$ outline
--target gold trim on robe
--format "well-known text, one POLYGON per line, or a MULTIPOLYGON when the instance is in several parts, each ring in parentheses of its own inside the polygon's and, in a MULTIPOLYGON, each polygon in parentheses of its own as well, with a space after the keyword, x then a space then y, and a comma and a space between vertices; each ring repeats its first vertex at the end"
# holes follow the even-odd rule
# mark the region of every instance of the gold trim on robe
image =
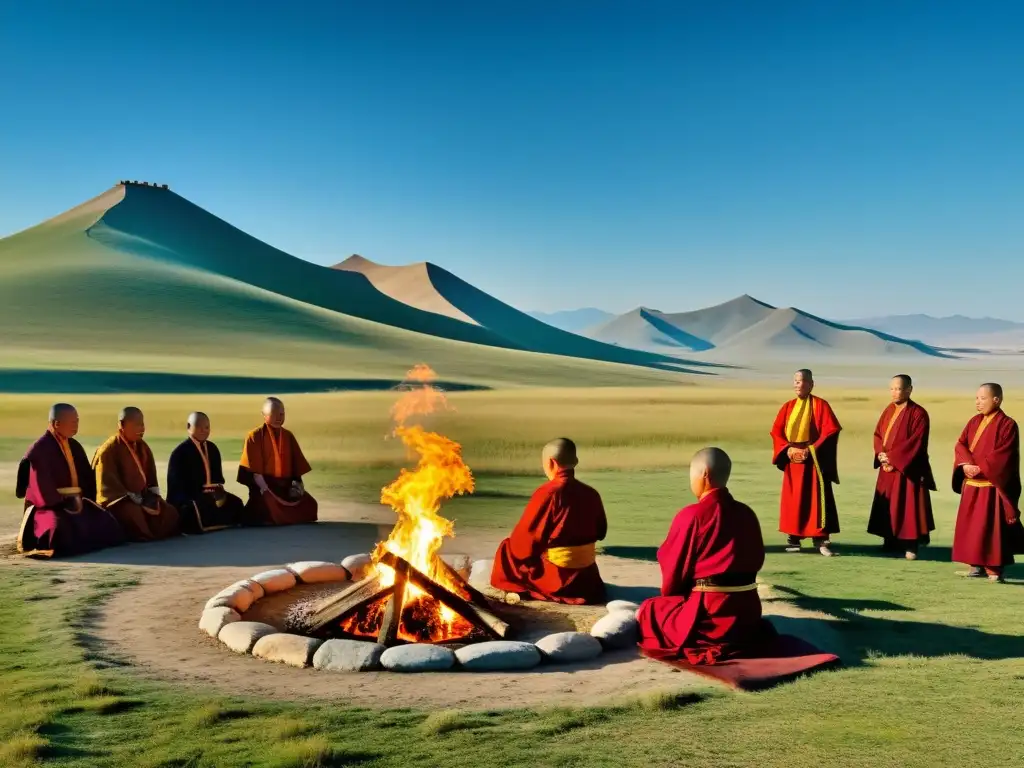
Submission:
POLYGON ((752 583, 747 585, 735 586, 695 585, 691 590, 695 592, 722 593, 735 593, 757 590, 757 583, 752 583))

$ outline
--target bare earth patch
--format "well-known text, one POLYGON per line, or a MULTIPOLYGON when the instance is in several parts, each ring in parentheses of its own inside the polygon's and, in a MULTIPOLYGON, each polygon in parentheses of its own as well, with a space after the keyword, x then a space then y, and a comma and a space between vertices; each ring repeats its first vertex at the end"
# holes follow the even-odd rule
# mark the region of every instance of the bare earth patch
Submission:
MULTIPOLYGON (((543 664, 530 671, 510 673, 439 672, 408 675, 384 672, 336 673, 287 667, 236 654, 199 630, 197 624, 205 602, 224 587, 264 569, 302 560, 340 560, 347 555, 367 551, 390 530, 393 513, 384 508, 345 503, 322 510, 319 524, 275 529, 242 529, 108 550, 62 563, 84 568, 100 564, 130 567, 141 584, 116 595, 105 605, 91 631, 98 653, 129 664, 137 673, 151 679, 214 690, 224 694, 292 700, 336 700, 360 706, 456 707, 487 710, 526 706, 581 705, 616 702, 653 690, 708 689, 705 681, 641 657, 633 650, 608 652, 588 663, 565 665, 543 664)), ((535 640, 547 633, 575 629, 586 631, 605 613, 602 607, 573 607, 527 602, 507 609, 516 619, 529 617, 530 627, 515 639, 535 640)), ((660 580, 656 563, 601 556, 598 563, 614 597, 637 600, 654 593, 660 580)), ((295 595, 267 596, 243 617, 280 626, 295 595)), ((491 557, 499 538, 469 533, 449 542, 448 552, 491 557)), ((810 640, 822 643, 821 620, 786 604, 768 601, 765 612, 802 617, 817 628, 810 640)), ((337 585, 313 585, 297 589, 318 593, 337 585)), ((46 563, 20 562, 28 567, 47 567, 46 563)), ((828 649, 838 652, 833 641, 828 649)))

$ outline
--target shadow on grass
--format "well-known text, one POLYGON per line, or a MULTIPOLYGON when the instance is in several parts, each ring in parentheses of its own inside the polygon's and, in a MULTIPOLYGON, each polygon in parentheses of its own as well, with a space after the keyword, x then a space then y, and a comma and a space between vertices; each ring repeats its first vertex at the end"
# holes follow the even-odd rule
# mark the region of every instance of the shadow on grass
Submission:
POLYGON ((995 634, 969 627, 960 627, 931 622, 904 621, 863 615, 862 611, 911 611, 908 607, 882 600, 829 598, 812 596, 788 587, 773 585, 773 589, 785 600, 802 609, 826 614, 840 620, 828 623, 843 639, 854 654, 854 658, 844 657, 844 663, 850 666, 857 666, 878 655, 897 656, 941 657, 951 655, 961 655, 980 660, 998 660, 1024 657, 1024 640, 1018 635, 995 634))
MULTIPOLYGON (((884 550, 880 543, 876 545, 846 543, 837 540, 832 542, 831 548, 839 556, 863 557, 894 560, 895 559, 904 559, 904 550, 896 551, 884 550)), ((922 561, 941 562, 951 562, 952 548, 946 545, 929 545, 920 547, 917 559, 922 561)), ((770 544, 765 547, 766 553, 771 554, 785 554, 789 555, 806 554, 818 555, 817 551, 809 542, 805 542, 801 553, 786 553, 786 543, 770 544)))
POLYGON ((629 559, 657 562, 657 547, 653 546, 613 546, 602 547, 600 552, 605 555, 629 559))

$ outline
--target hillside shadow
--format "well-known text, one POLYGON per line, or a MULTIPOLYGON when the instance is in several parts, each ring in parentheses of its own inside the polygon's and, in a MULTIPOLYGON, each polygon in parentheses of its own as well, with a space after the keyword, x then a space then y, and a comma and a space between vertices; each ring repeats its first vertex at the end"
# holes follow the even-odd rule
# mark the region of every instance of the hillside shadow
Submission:
POLYGON ((67 559, 67 562, 133 566, 194 567, 257 567, 309 560, 337 562, 349 555, 372 551, 380 537, 380 528, 375 524, 321 521, 317 523, 273 528, 238 528, 191 536, 181 536, 157 542, 132 543, 67 559))
POLYGON ((884 600, 831 598, 811 596, 791 588, 773 585, 773 589, 784 600, 802 609, 825 614, 839 620, 832 625, 852 653, 844 662, 851 666, 861 665, 879 655, 890 656, 913 656, 934 658, 952 655, 961 655, 980 660, 995 660, 1024 658, 1024 638, 1018 635, 1007 635, 991 633, 970 627, 962 627, 930 622, 907 621, 863 615, 862 611, 900 611, 913 612, 911 608, 884 600))

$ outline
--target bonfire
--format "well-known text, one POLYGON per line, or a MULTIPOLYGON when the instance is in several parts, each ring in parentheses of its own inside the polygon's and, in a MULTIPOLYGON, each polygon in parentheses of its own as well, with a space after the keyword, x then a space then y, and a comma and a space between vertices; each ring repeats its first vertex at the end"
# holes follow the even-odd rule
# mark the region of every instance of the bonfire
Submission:
POLYGON ((474 491, 473 474, 462 458, 460 443, 409 421, 450 407, 443 392, 435 386, 436 374, 427 365, 418 365, 409 372, 400 388, 404 392, 390 410, 394 423, 393 436, 401 440, 417 463, 413 469, 403 468, 393 482, 382 489, 380 502, 391 507, 399 517, 387 540, 379 543, 372 554, 373 566, 371 574, 317 607, 309 628, 318 635, 373 639, 389 645, 399 643, 453 643, 504 637, 509 626, 491 611, 489 601, 443 560, 439 554, 445 538, 454 536, 454 523, 439 513, 444 500, 474 491))

